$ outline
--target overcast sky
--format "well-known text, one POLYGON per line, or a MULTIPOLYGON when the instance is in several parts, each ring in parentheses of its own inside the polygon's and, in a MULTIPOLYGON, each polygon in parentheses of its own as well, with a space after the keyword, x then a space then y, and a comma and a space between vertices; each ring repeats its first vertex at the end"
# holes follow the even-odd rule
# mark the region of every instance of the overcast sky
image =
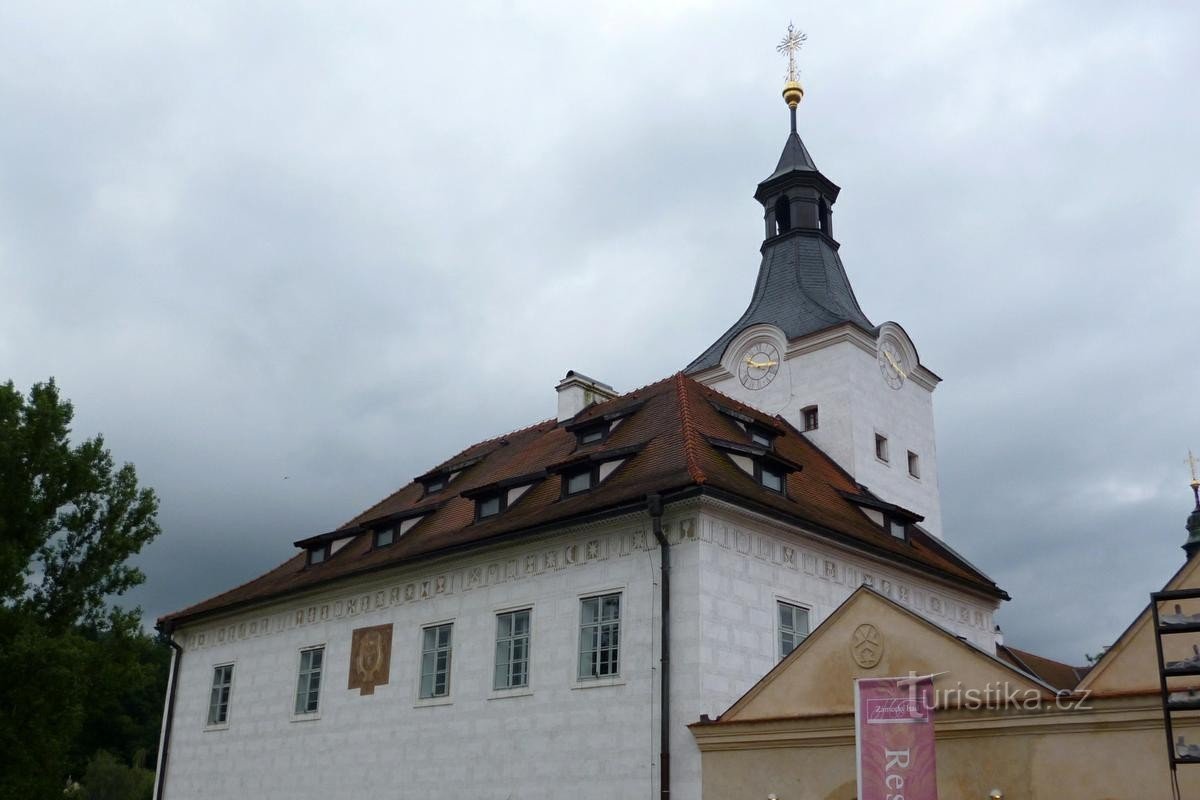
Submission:
POLYGON ((1186 3, 653 3, 642 1, 588 8, 578 3, 6 3, 0 18, 0 376, 24 388, 53 375, 77 408, 76 435, 104 434, 113 453, 160 494, 163 535, 138 558, 149 581, 127 598, 153 617, 246 581, 292 554, 291 541, 329 529, 470 443, 554 415, 554 382, 573 368, 629 390, 681 369, 742 313, 757 274, 762 215, 751 193, 773 167, 788 130, 776 44, 790 18, 810 36, 800 60, 807 95, 799 111, 801 133, 818 166, 844 189, 835 210, 842 256, 862 306, 873 321, 898 320, 914 338, 924 363, 945 378, 935 397, 946 538, 1014 596, 999 616, 1009 643, 1076 663, 1113 640, 1180 564, 1190 502, 1185 452, 1200 445, 1196 344, 1200 277, 1200 163, 1197 156, 1200 11, 1186 3))

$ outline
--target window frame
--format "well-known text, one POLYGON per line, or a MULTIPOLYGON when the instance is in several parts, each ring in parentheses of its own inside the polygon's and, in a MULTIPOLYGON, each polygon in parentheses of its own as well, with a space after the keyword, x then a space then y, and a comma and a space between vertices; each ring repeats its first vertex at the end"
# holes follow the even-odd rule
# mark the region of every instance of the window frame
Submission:
POLYGON ((321 714, 321 696, 325 683, 326 652, 327 648, 327 643, 319 643, 298 647, 297 676, 297 681, 292 697, 292 712, 291 717, 293 721, 299 721, 319 719, 321 714), (310 695, 314 691, 312 687, 312 676, 315 671, 317 676, 316 701, 316 707, 311 710, 296 711, 301 695, 301 680, 307 676, 308 680, 304 691, 305 695, 310 695), (305 671, 304 660, 306 654, 320 651, 320 665, 314 671, 311 665, 311 658, 307 672, 305 671))
POLYGON ((920 455, 911 450, 907 450, 907 456, 908 474, 912 479, 921 480, 920 455))
POLYGON ((454 619, 420 625, 420 656, 417 672, 417 705, 437 705, 451 702, 454 636, 454 619), (427 653, 434 655, 434 671, 429 673, 433 678, 432 693, 427 696, 424 692, 425 676, 425 658, 427 653), (433 649, 427 649, 426 644, 427 633, 441 630, 448 629, 447 644, 442 648, 435 637, 433 649), (437 665, 437 655, 443 651, 446 656, 444 675, 444 691, 440 694, 436 693, 438 672, 437 665))
POLYGON ((750 440, 753 445, 769 450, 773 448, 773 443, 778 434, 758 425, 748 424, 745 427, 750 440))
POLYGON ((875 458, 882 463, 890 465, 889 441, 886 435, 877 431, 875 432, 874 449, 875 458))
POLYGON ((802 432, 811 432, 819 429, 819 405, 814 404, 801 409, 801 424, 802 432), (809 415, 812 414, 812 426, 809 425, 809 415))
POLYGON ((507 507, 506 498, 507 494, 507 490, 499 490, 499 491, 482 496, 475 499, 475 521, 477 522, 493 518, 503 513, 507 507), (486 515, 482 513, 484 503, 492 500, 496 500, 496 511, 486 515))
POLYGON ((318 545, 316 545, 306 548, 306 568, 320 565, 329 561, 332 556, 332 541, 328 541, 318 545), (313 561, 313 555, 318 552, 322 554, 319 560, 313 561))
POLYGON ((578 428, 575 432, 577 442, 577 446, 589 446, 606 442, 613 427, 612 421, 602 420, 599 422, 578 428), (594 436, 598 433, 598 438, 588 438, 594 436))
POLYGON ((787 476, 788 472, 773 466, 765 465, 763 458, 754 458, 754 478, 761 487, 780 495, 787 496, 787 476), (764 471, 768 471, 772 474, 778 475, 780 479, 780 488, 777 489, 766 484, 763 479, 763 475, 764 471))
POLYGON ((390 525, 372 532, 372 549, 377 549, 389 547, 396 543, 399 538, 399 525, 390 525), (391 537, 390 541, 383 543, 380 542, 381 534, 390 533, 391 537))
POLYGON ((579 596, 579 616, 576 655, 575 684, 579 687, 603 685, 611 685, 622 681, 621 665, 622 637, 621 631, 624 607, 624 588, 618 588, 586 593, 579 596), (610 670, 604 673, 584 674, 585 654, 593 673, 601 652, 609 652, 610 670), (617 611, 615 619, 603 619, 604 600, 614 597, 617 599, 617 611), (585 604, 595 600, 597 604, 596 622, 585 622, 585 604), (605 647, 600 644, 601 629, 607 627, 609 636, 616 642, 605 647), (594 648, 584 649, 585 632, 594 628, 597 634, 591 637, 594 648))
POLYGON ((230 722, 230 714, 232 707, 232 696, 236 662, 230 661, 212 665, 213 673, 213 679, 210 685, 209 702, 205 726, 205 730, 224 730, 229 728, 230 722), (218 689, 217 680, 217 670, 229 669, 228 682, 221 687, 225 690, 225 697, 224 702, 225 710, 224 719, 213 722, 214 694, 218 689))
POLYGON ((519 692, 529 693, 531 685, 530 669, 532 657, 531 650, 532 640, 533 606, 525 606, 495 611, 496 627, 493 654, 493 672, 492 693, 499 695, 506 695, 519 692), (501 636, 501 618, 508 617, 515 623, 517 615, 525 614, 525 631, 523 635, 514 634, 515 625, 510 624, 508 636, 501 636), (497 685, 499 674, 502 664, 500 660, 500 649, 502 642, 508 642, 507 661, 502 665, 507 667, 507 685, 497 685), (523 683, 512 683, 512 666, 519 660, 524 662, 523 683), (515 659, 513 653, 513 644, 523 639, 524 653, 522 659, 515 659))
POLYGON ((813 629, 812 620, 812 610, 811 606, 783 597, 775 596, 775 629, 774 646, 777 664, 786 658, 811 635, 813 629), (783 639, 785 632, 781 612, 785 606, 793 611, 793 626, 789 633, 793 641, 792 647, 786 653, 782 652, 783 639), (794 616, 794 611, 803 611, 808 629, 798 641, 794 640, 796 635, 794 616))
POLYGON ((571 497, 583 494, 595 488, 599 483, 599 469, 601 462, 591 463, 584 467, 569 470, 562 472, 562 484, 561 489, 563 498, 571 497), (589 477, 589 482, 586 488, 573 491, 569 491, 569 485, 572 478, 586 473, 589 477))

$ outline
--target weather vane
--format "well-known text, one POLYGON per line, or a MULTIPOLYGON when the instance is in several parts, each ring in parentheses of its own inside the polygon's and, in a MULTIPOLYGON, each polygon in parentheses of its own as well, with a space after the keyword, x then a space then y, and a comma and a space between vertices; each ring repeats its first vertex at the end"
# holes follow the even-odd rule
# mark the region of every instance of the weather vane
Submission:
POLYGON ((781 54, 786 54, 788 61, 788 69, 786 77, 787 82, 797 82, 798 71, 796 65, 796 54, 807 40, 807 35, 800 31, 795 30, 794 25, 789 21, 787 33, 775 50, 781 54))

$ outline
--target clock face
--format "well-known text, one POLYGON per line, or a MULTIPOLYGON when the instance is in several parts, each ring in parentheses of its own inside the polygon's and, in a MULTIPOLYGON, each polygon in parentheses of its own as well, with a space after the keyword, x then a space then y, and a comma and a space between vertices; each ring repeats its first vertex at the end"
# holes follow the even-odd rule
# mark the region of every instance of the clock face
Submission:
POLYGON ((738 375, 741 382, 746 388, 753 390, 761 389, 769 385, 778 373, 780 361, 779 350, 771 342, 756 342, 745 348, 739 358, 738 367, 738 375))
POLYGON ((879 345, 877 360, 882 374, 888 385, 893 389, 900 389, 903 384, 909 369, 904 352, 893 339, 883 339, 879 345))

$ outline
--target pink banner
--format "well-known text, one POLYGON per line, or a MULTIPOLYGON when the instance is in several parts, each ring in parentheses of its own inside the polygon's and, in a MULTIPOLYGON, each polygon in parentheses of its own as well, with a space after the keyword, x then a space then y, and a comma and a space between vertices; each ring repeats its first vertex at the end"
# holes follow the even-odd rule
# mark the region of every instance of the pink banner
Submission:
POLYGON ((855 681, 856 749, 859 800, 937 800, 932 676, 927 677, 860 679, 855 681))

